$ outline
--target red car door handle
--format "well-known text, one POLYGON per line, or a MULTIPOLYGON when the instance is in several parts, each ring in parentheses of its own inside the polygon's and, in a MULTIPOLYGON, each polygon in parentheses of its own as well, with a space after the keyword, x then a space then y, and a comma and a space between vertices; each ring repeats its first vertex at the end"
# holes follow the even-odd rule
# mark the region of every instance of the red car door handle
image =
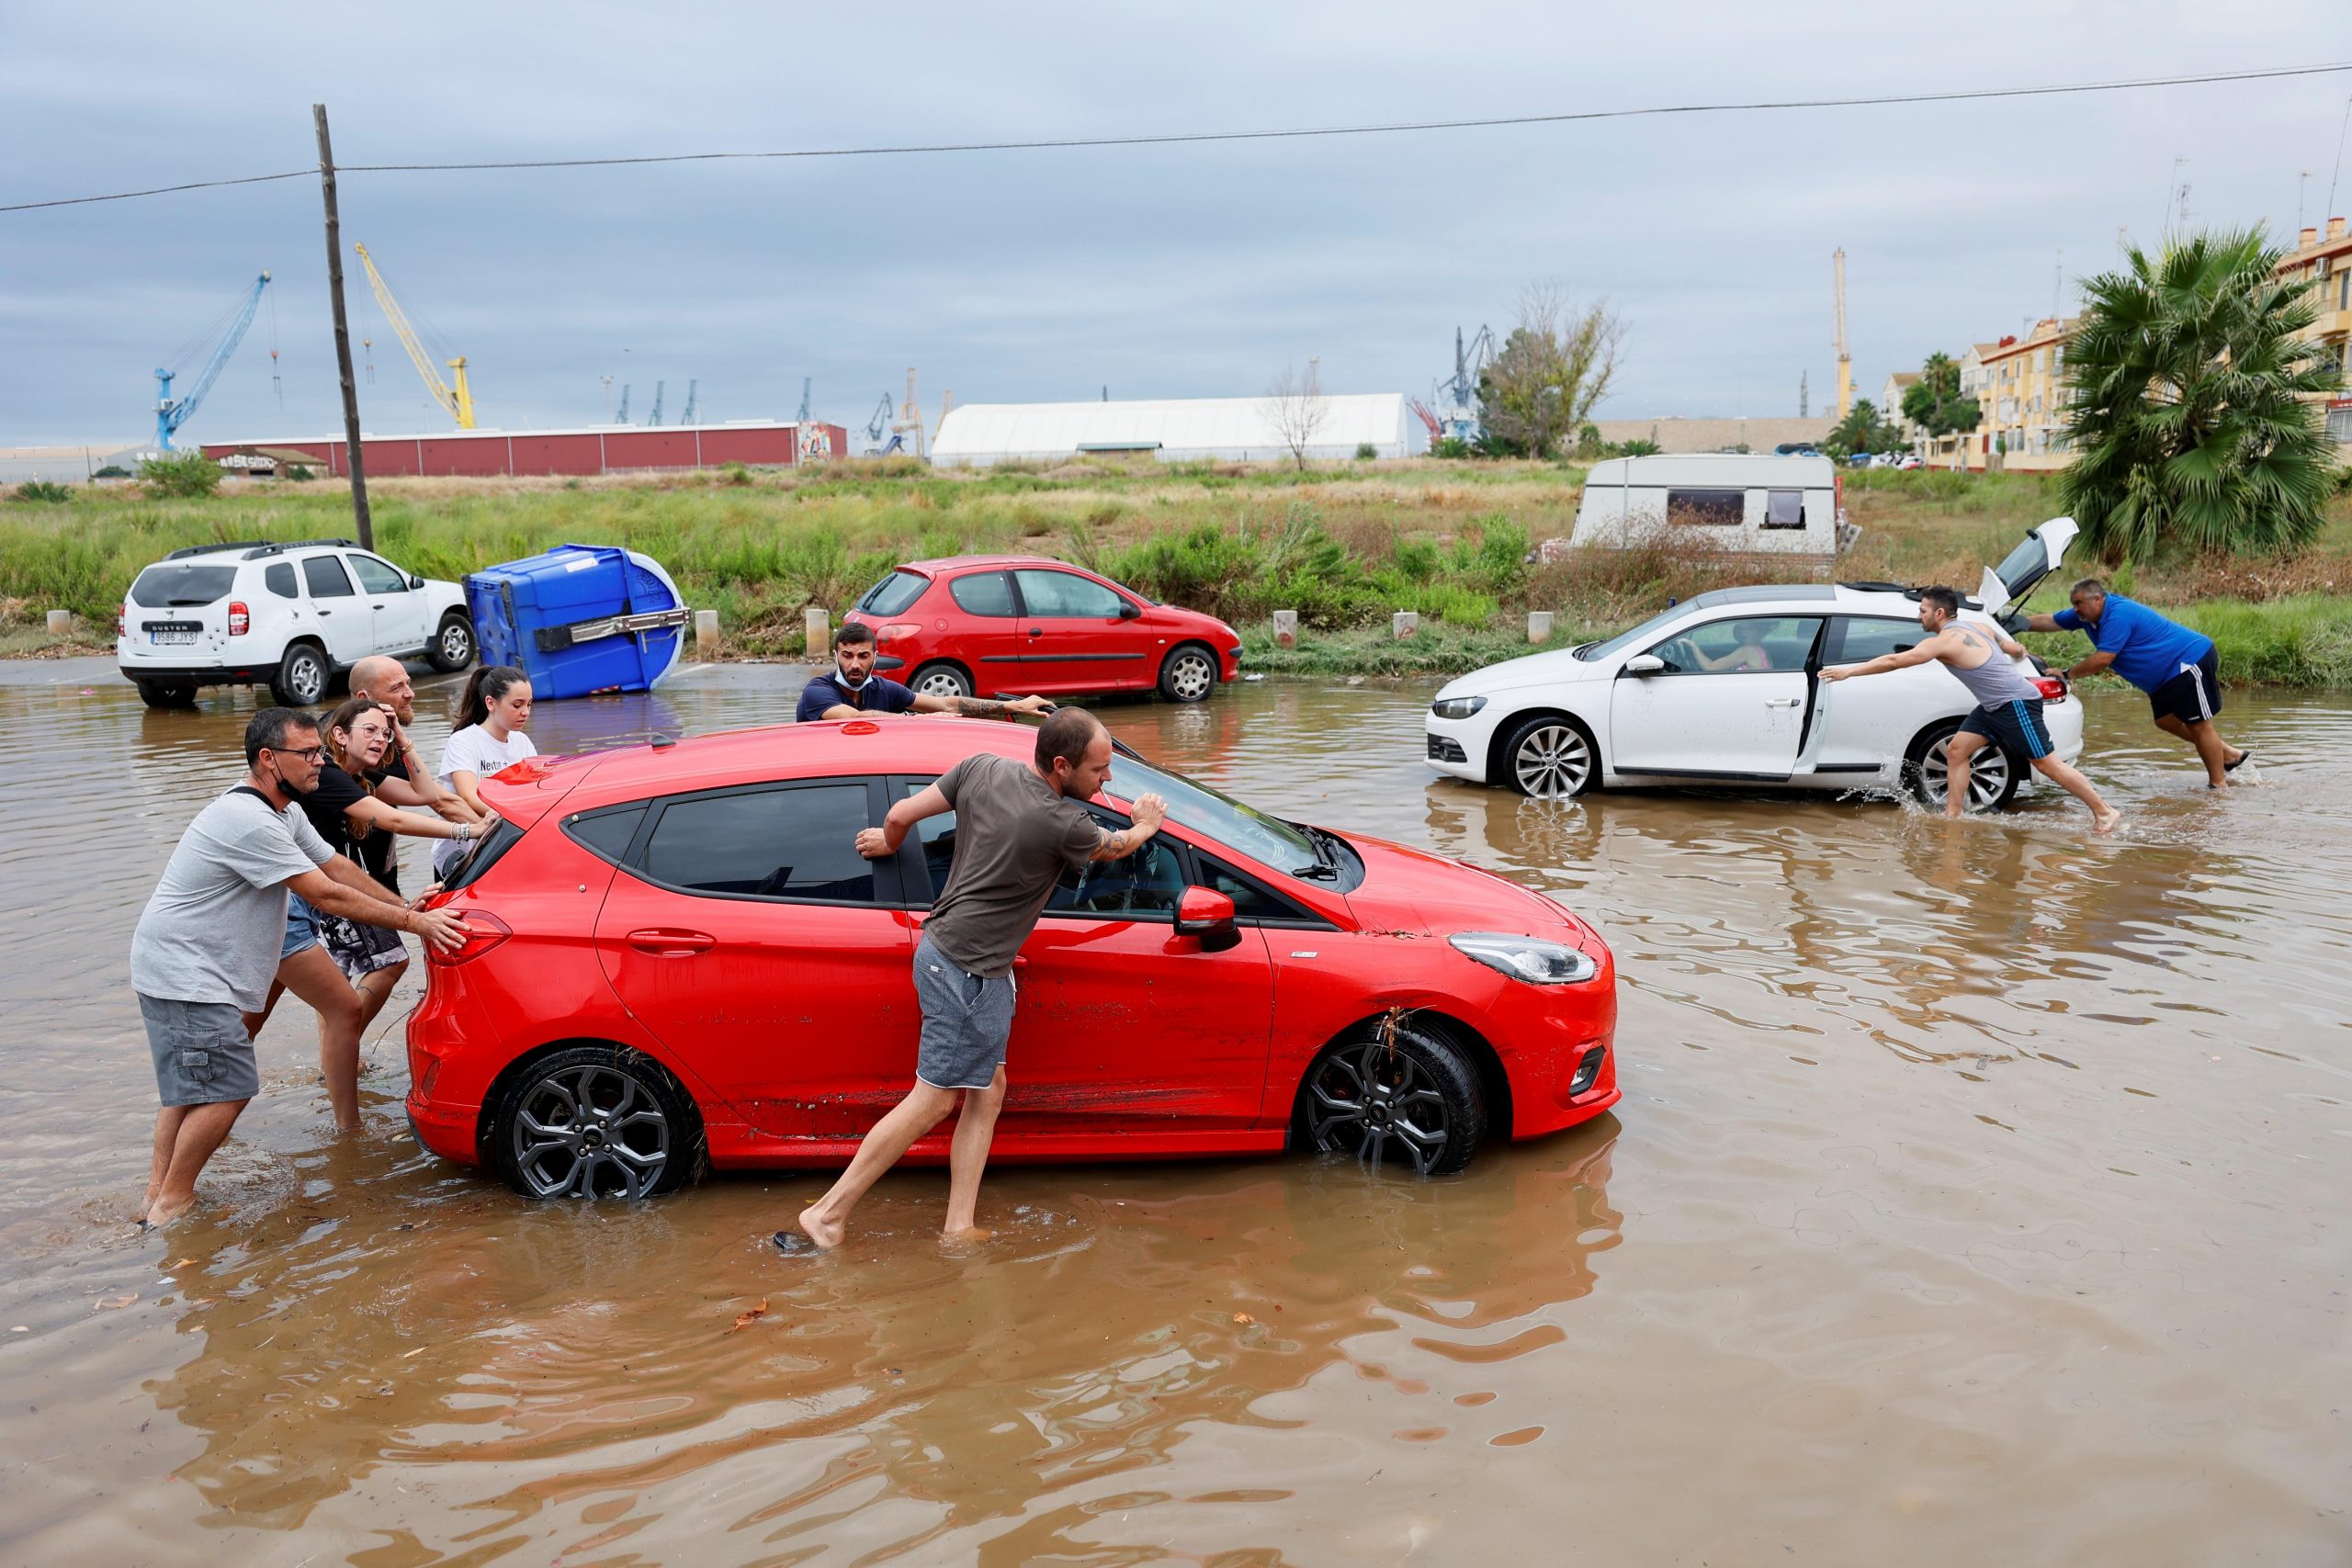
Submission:
POLYGON ((663 957, 690 956, 710 950, 717 943, 714 937, 699 931, 671 929, 639 929, 628 933, 626 940, 631 947, 651 955, 663 957))
POLYGON ((1044 636, 1044 628, 1037 626, 1034 626, 1028 629, 1028 635, 1034 637, 1044 636))

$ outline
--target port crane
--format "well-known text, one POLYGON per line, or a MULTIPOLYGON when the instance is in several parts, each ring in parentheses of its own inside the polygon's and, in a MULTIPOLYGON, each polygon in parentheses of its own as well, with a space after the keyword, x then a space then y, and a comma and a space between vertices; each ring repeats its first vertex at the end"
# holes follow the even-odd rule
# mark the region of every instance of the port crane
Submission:
MULTIPOLYGON (((1462 330, 1457 327, 1453 375, 1433 386, 1432 398, 1438 425, 1430 430, 1432 442, 1449 437, 1474 444, 1480 436, 1479 389, 1482 377, 1498 351, 1490 328, 1483 324, 1478 334, 1465 343, 1462 330)), ((1426 425, 1430 416, 1420 412, 1426 425)))
POLYGON ((254 321, 263 295, 271 279, 271 273, 263 271, 234 310, 227 327, 195 378, 187 393, 176 399, 171 394, 176 370, 157 368, 156 441, 160 450, 172 451, 172 435, 196 412, 254 321))
POLYGON ((910 451, 919 458, 927 453, 925 430, 917 394, 917 370, 910 366, 907 372, 906 394, 899 408, 899 420, 890 426, 894 438, 886 451, 910 451))
POLYGON ((452 415, 458 429, 471 430, 476 426, 474 407, 467 375, 467 359, 461 355, 445 361, 453 373, 454 388, 444 382, 426 350, 379 271, 364 243, 355 243, 355 249, 364 267, 378 303, 435 400, 452 415))
MULTIPOLYGON (((895 404, 887 390, 882 396, 873 416, 865 428, 865 433, 869 443, 882 443, 886 430, 889 429, 896 417, 895 404)), ((887 446, 869 445, 866 456, 887 456, 904 449, 903 436, 893 434, 887 446)))
POLYGON ((698 406, 698 379, 690 378, 687 398, 680 421, 681 426, 689 426, 695 423, 698 406))
POLYGON ((663 396, 666 383, 662 380, 657 379, 654 400, 648 423, 650 426, 658 427, 662 424, 663 396))
POLYGON ((615 417, 615 423, 626 425, 628 422, 628 409, 631 389, 629 384, 624 383, 623 389, 615 417))
POLYGON ((1834 327, 1833 344, 1836 359, 1837 379, 1837 419, 1842 424, 1850 412, 1852 404, 1852 378, 1850 355, 1848 344, 1844 253, 1841 246, 1833 253, 1834 275, 1834 327))
POLYGON ((802 393, 795 418, 796 424, 806 424, 811 420, 811 400, 814 378, 805 377, 802 393))

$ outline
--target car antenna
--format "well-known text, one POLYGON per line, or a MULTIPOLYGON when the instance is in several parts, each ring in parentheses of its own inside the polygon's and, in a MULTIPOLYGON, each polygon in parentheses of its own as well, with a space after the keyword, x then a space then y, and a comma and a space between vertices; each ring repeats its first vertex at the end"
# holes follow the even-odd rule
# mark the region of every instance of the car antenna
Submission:
POLYGON ((674 747, 677 743, 677 738, 663 732, 653 732, 649 743, 651 748, 658 750, 674 747))

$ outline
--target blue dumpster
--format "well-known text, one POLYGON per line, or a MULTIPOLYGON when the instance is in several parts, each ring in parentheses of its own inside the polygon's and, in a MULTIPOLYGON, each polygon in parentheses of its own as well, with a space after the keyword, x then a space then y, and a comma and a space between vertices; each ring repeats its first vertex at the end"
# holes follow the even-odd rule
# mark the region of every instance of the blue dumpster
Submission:
POLYGON ((599 692, 647 690, 673 671, 683 654, 688 611, 669 574, 650 557, 617 547, 566 544, 537 556, 469 573, 463 581, 483 664, 518 667, 530 678, 535 700, 582 696, 599 692))

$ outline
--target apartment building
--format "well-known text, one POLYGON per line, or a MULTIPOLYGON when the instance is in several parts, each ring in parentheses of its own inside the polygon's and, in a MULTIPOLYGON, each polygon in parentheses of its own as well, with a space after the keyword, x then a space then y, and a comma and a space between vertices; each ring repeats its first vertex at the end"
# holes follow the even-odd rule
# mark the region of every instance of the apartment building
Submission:
POLYGON ((2052 317, 2041 320, 2024 336, 2005 336, 1980 355, 1981 385, 1977 394, 1983 415, 1978 433, 1984 451, 1999 458, 2000 468, 2047 470, 2064 467, 2072 458, 2064 437, 2066 347, 2080 325, 2079 317, 2052 317))
POLYGON ((1921 380, 1921 372, 1894 371, 1890 373, 1881 389, 1878 405, 1882 417, 1899 433, 1905 444, 1915 444, 1921 435, 1920 428, 1903 412, 1903 399, 1910 388, 1921 380))
MULTIPOLYGON (((2301 228, 2296 247, 2279 263, 2275 275, 2282 280, 2302 282, 2314 289, 2318 316, 2304 336, 2318 342, 2333 363, 2352 381, 2352 240, 2344 217, 2330 217, 2324 228, 2301 228)), ((2352 446, 2352 398, 2337 395, 2324 400, 2329 434, 2339 445, 2352 446)))

